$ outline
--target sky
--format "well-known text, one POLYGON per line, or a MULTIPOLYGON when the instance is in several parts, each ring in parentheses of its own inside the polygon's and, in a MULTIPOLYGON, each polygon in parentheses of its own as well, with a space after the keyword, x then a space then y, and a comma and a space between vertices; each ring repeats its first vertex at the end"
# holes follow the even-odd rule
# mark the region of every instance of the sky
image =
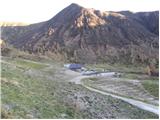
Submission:
POLYGON ((15 22, 34 23, 45 21, 51 18, 63 9, 72 3, 76 3, 84 7, 89 8, 94 8, 98 10, 107 11, 117 11, 128 10, 133 12, 146 11, 152 11, 159 10, 160 6, 160 0, 0 0, 0 21, 15 22))

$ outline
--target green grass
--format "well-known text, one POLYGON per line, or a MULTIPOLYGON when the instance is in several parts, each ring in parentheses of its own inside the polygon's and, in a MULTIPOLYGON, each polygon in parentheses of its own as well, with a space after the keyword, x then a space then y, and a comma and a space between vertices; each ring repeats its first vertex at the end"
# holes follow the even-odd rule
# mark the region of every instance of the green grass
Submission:
POLYGON ((132 79, 145 80, 159 80, 159 78, 155 76, 149 76, 145 74, 141 74, 127 73, 123 73, 121 77, 122 78, 127 78, 127 80, 132 79))
POLYGON ((19 59, 15 61, 15 63, 24 67, 38 69, 42 69, 46 67, 48 65, 36 63, 32 62, 19 59))
POLYGON ((143 73, 145 68, 144 66, 137 66, 129 65, 115 64, 90 64, 92 65, 88 64, 87 67, 89 69, 94 69, 99 71, 106 70, 118 72, 122 72, 133 73, 143 73))
POLYGON ((159 84, 155 81, 149 80, 151 81, 146 80, 148 81, 143 81, 142 84, 147 91, 154 96, 158 98, 159 98, 159 84))
MULTIPOLYGON (((72 92, 72 94, 77 93, 71 91, 77 89, 81 91, 85 88, 77 88, 76 84, 71 86, 69 83, 63 83, 59 77, 58 79, 53 77, 53 80, 46 79, 47 74, 48 75, 52 75, 56 74, 58 67, 60 70, 61 64, 58 64, 54 63, 54 67, 50 70, 52 71, 43 70, 43 68, 48 67, 45 65, 32 62, 17 58, 13 59, 4 58, 6 59, 4 60, 11 64, 2 63, 1 66, 2 67, 1 72, 2 76, 1 77, 1 96, 2 104, 1 108, 2 110, 1 114, 2 118, 15 118, 13 119, 20 118, 41 118, 45 119, 63 118, 88 118, 88 114, 87 113, 85 117, 85 112, 83 111, 81 112, 77 111, 76 113, 74 106, 73 107, 71 102, 71 104, 65 103, 66 99, 65 100, 66 96, 72 92), (34 71, 41 69, 44 75, 45 76, 41 76, 37 77, 30 75, 24 73, 29 69, 27 68, 34 69, 34 71), (65 114, 65 117, 61 116, 65 114), (22 67, 17 67, 17 66, 21 66, 22 67)), ((96 80, 96 78, 91 78, 92 81, 96 80)))
POLYGON ((48 66, 44 63, 45 64, 41 63, 40 63, 36 61, 32 61, 24 59, 18 58, 12 58, 2 57, 2 61, 3 60, 9 63, 14 64, 18 67, 18 66, 24 68, 29 68, 38 69, 42 69, 48 66))
POLYGON ((99 79, 94 77, 93 78, 89 78, 89 80, 95 81, 99 79))
MULTIPOLYGON (((53 95, 54 93, 55 87, 58 83, 46 79, 42 77, 43 78, 38 78, 31 76, 29 76, 23 73, 23 70, 19 69, 16 67, 11 66, 7 64, 2 63, 2 91, 2 106, 3 111, 2 116, 4 118, 51 118, 61 118, 61 114, 66 114, 65 118, 73 118, 74 111, 73 108, 62 103, 53 95), (3 106, 10 106, 8 110, 7 108, 3 106)), ((26 65, 30 65, 28 66, 34 68, 39 68, 39 65, 38 67, 34 65, 31 63, 24 64, 24 63, 20 61, 21 62, 17 61, 16 65, 23 64, 23 67, 27 69, 26 65)))

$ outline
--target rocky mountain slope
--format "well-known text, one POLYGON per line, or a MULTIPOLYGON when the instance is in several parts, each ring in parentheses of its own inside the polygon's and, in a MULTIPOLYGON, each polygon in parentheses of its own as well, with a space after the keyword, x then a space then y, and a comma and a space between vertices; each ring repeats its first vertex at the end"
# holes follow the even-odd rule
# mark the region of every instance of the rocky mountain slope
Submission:
POLYGON ((62 60, 66 59, 70 61, 79 62, 86 62, 90 63, 105 62, 116 63, 114 62, 130 63, 143 63, 147 64, 152 61, 156 64, 158 64, 158 56, 159 28, 159 11, 151 12, 144 12, 134 13, 127 11, 115 12, 111 11, 107 11, 103 12, 98 10, 84 8, 76 4, 71 4, 49 20, 41 23, 33 24, 26 26, 6 27, 2 27, 2 39, 7 41, 12 44, 17 48, 27 51, 31 53, 42 54, 55 58, 62 60))

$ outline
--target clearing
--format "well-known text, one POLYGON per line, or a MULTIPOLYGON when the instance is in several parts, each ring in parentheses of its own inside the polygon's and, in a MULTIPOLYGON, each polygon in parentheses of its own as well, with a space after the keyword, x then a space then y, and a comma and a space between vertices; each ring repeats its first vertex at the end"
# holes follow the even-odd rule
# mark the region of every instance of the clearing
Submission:
MULTIPOLYGON (((158 118, 158 115, 139 108, 135 106, 124 101, 109 95, 105 95, 89 89, 80 84, 76 84, 71 82, 70 81, 80 75, 72 71, 72 72, 68 70, 63 68, 63 63, 53 61, 45 59, 46 60, 29 60, 18 58, 2 57, 1 64, 1 87, 2 85, 1 94, 2 103, 1 108, 2 109, 1 116, 3 118, 44 118, 48 119, 50 118, 54 119, 55 118, 144 118, 158 118)), ((95 85, 88 82, 86 83, 90 85, 95 85)))

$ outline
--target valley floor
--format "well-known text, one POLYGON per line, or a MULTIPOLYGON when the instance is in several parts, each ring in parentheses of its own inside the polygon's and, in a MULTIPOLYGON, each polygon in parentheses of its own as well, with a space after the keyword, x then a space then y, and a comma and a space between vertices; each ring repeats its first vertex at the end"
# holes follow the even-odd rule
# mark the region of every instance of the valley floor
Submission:
MULTIPOLYGON (((141 82, 136 83, 131 80, 127 80, 122 78, 94 77, 90 78, 80 77, 85 79, 80 79, 76 78, 81 74, 71 71, 64 69, 62 63, 49 60, 28 60, 20 58, 2 57, 1 60, 1 97, 2 101, 1 110, 1 117, 4 118, 141 118, 145 119, 154 118, 158 118, 158 115, 153 112, 150 112, 128 103, 125 101, 109 95, 101 94, 104 92, 108 92, 113 93, 120 96, 127 97, 134 100, 138 100, 147 104, 151 104, 152 106, 159 107, 157 102, 158 98, 155 94, 155 96, 149 92, 142 86, 141 82), (102 93, 91 90, 93 89, 98 90, 102 93), (116 82, 111 79, 120 79, 116 82), (80 83, 83 81, 83 84, 80 83)), ((157 80, 154 84, 158 84, 157 80)))

